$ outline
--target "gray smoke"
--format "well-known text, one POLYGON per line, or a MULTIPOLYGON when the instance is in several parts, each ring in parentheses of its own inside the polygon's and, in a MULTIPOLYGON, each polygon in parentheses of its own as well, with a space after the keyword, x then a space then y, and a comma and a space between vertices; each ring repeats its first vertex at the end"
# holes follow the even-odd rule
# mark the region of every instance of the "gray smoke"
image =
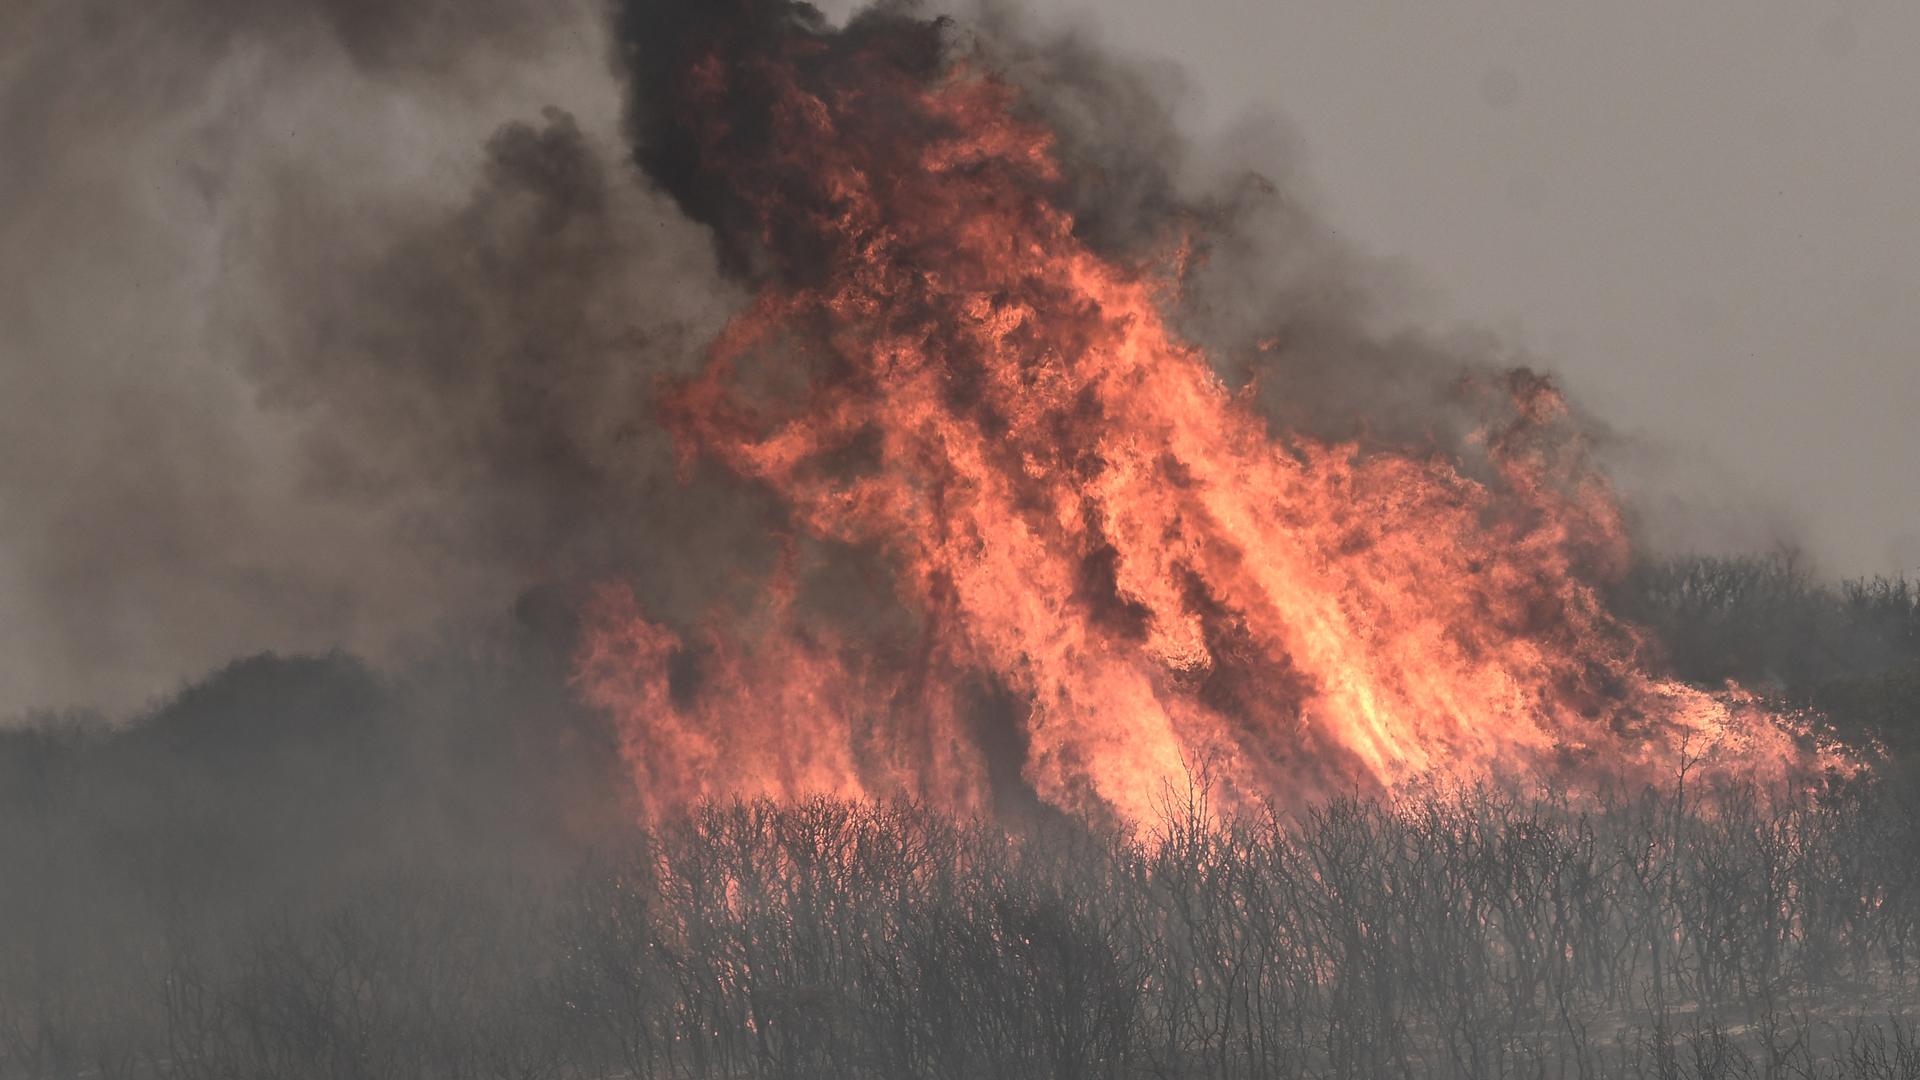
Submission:
POLYGON ((1406 449, 1461 453, 1464 438, 1486 420, 1486 388, 1510 369, 1541 364, 1488 334, 1415 325, 1406 321, 1418 288, 1397 265, 1358 253, 1331 226, 1301 165, 1305 154, 1283 117, 1257 112, 1245 115, 1218 142, 1198 143, 1182 130, 1177 112, 1188 91, 1183 72, 1163 61, 1127 56, 1108 48, 1096 24, 1044 24, 1005 0, 976 0, 964 8, 965 45, 1023 89, 1022 103, 1058 135, 1060 155, 1070 165, 1068 202, 1083 238, 1123 258, 1166 253, 1174 236, 1184 236, 1192 248, 1175 322, 1187 338, 1205 347, 1229 385, 1257 384, 1256 400, 1277 429, 1406 449))
POLYGON ((132 706, 231 656, 263 648, 350 648, 388 658, 442 627, 503 612, 528 584, 607 563, 616 549, 648 550, 650 528, 703 529, 688 492, 652 472, 667 459, 645 419, 651 377, 688 361, 733 298, 714 277, 704 238, 634 178, 614 134, 619 80, 592 4, 170 1, 140 5, 91 0, 8 5, 0 43, 0 305, 0 714, 38 705, 132 706))

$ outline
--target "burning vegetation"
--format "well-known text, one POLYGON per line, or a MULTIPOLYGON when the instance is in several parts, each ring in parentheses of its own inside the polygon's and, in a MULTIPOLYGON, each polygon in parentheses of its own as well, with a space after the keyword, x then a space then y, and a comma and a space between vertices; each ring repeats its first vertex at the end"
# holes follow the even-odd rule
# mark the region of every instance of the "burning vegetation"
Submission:
POLYGON ((585 697, 615 713, 643 804, 656 810, 716 797, 907 797, 966 813, 991 808, 995 770, 1013 770, 1045 805, 1086 817, 1146 821, 1164 791, 1203 771, 1233 806, 1509 771, 1659 775, 1689 753, 1735 774, 1773 780, 1842 762, 1741 692, 1707 693, 1665 676, 1644 632, 1609 611, 1604 595, 1629 566, 1621 512, 1556 389, 1526 370, 1466 382, 1482 416, 1463 456, 1304 435, 1272 424, 1164 315, 1205 242, 1173 208, 1139 225, 1149 242, 1124 255, 1099 250, 1064 204, 1076 184, 1050 130, 952 25, 881 9, 835 29, 798 4, 735 1, 688 10, 632 5, 638 160, 715 237, 723 259, 753 296, 708 349, 704 369, 665 390, 661 408, 685 458, 708 457, 777 496, 788 523, 779 568, 750 606, 726 605, 677 630, 652 619, 617 585, 589 604, 578 678, 585 697), (872 602, 900 610, 864 633, 799 605, 810 543, 857 548, 886 580, 872 602), (1010 725, 1015 761, 994 763, 982 730, 1010 725))
MULTIPOLYGON (((1364 283, 1272 182, 1250 176, 1199 191, 1175 177, 1181 142, 1145 87, 1076 38, 1034 44, 996 4, 961 22, 885 2, 836 25, 792 0, 625 0, 591 16, 619 50, 624 137, 601 139, 566 112, 498 128, 464 204, 393 210, 361 249, 302 232, 320 199, 292 169, 236 289, 259 394, 306 437, 290 454, 308 487, 448 565, 444 591, 513 611, 380 668, 343 655, 238 660, 121 727, 68 716, 0 729, 0 1078, 592 1080, 782 1078, 1920 1078, 1919 592, 1904 580, 1824 586, 1790 558, 1649 561, 1607 479, 1595 430, 1544 376, 1497 358, 1376 331, 1356 298, 1364 283), (1308 266, 1263 307, 1270 260, 1308 266)), ((448 5, 154 0, 183 27, 226 26, 212 53, 326 33, 379 87, 465 85, 552 13, 524 0, 448 5)))

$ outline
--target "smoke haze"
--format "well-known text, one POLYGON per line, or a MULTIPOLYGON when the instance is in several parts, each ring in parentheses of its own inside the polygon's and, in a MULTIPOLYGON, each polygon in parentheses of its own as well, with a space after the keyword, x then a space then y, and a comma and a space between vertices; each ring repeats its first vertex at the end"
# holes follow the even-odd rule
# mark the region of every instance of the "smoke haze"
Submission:
POLYGON ((635 434, 626 402, 648 363, 677 353, 723 300, 701 237, 613 163, 618 88, 601 24, 587 5, 178 4, 50 3, 11 8, 0 98, 0 262, 11 286, 1 298, 1 424, 0 709, 77 705, 123 710, 230 656, 258 649, 345 646, 384 657, 444 622, 491 615, 615 525, 573 518, 607 476, 584 460, 635 434))

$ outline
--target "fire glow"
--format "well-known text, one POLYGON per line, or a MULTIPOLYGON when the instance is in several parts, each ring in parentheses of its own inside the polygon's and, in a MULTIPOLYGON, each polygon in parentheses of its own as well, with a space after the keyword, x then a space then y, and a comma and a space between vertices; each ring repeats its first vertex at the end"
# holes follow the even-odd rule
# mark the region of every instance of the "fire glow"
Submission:
POLYGON ((740 49, 720 31, 672 77, 685 137, 758 295, 712 345, 704 372, 666 392, 666 418, 687 458, 704 455, 775 493, 790 512, 792 553, 753 611, 726 610, 681 631, 651 620, 624 587, 602 588, 588 609, 577 677, 584 697, 616 716, 644 805, 655 809, 713 796, 908 796, 960 811, 984 810, 991 798, 976 688, 991 685, 1013 700, 1023 782, 1045 803, 1075 814, 1147 819, 1168 787, 1203 769, 1229 801, 1281 800, 1502 770, 1670 770, 1684 749, 1762 776, 1809 764, 1802 734, 1735 693, 1710 694, 1660 677, 1643 634, 1607 611, 1602 592, 1628 563, 1622 516, 1551 384, 1519 372, 1500 385, 1474 464, 1275 431, 1162 314, 1177 281, 1177 254, 1156 265, 1123 266, 1077 237, 1051 132, 1022 114, 1016 92, 986 69, 945 59, 936 26, 898 18, 839 33, 796 23, 740 49), (905 629, 878 648, 805 613, 796 569, 805 543, 853 544, 886 564, 905 629))

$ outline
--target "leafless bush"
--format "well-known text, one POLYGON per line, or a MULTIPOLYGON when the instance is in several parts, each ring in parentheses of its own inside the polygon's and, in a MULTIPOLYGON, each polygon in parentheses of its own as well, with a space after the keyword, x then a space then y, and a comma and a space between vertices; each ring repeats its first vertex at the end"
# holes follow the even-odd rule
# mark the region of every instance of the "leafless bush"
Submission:
POLYGON ((1300 815, 1220 819, 1200 792, 1170 801, 1164 822, 1136 835, 1048 822, 1017 827, 957 820, 912 806, 836 802, 716 804, 639 831, 588 861, 564 885, 428 871, 361 889, 353 900, 167 933, 81 970, 46 961, 5 970, 5 1076, 476 1078, 1323 1077, 1920 1077, 1913 942, 1920 901, 1920 814, 1872 784, 1801 792, 1673 787, 1585 801, 1487 786, 1394 801, 1337 800, 1300 815))

